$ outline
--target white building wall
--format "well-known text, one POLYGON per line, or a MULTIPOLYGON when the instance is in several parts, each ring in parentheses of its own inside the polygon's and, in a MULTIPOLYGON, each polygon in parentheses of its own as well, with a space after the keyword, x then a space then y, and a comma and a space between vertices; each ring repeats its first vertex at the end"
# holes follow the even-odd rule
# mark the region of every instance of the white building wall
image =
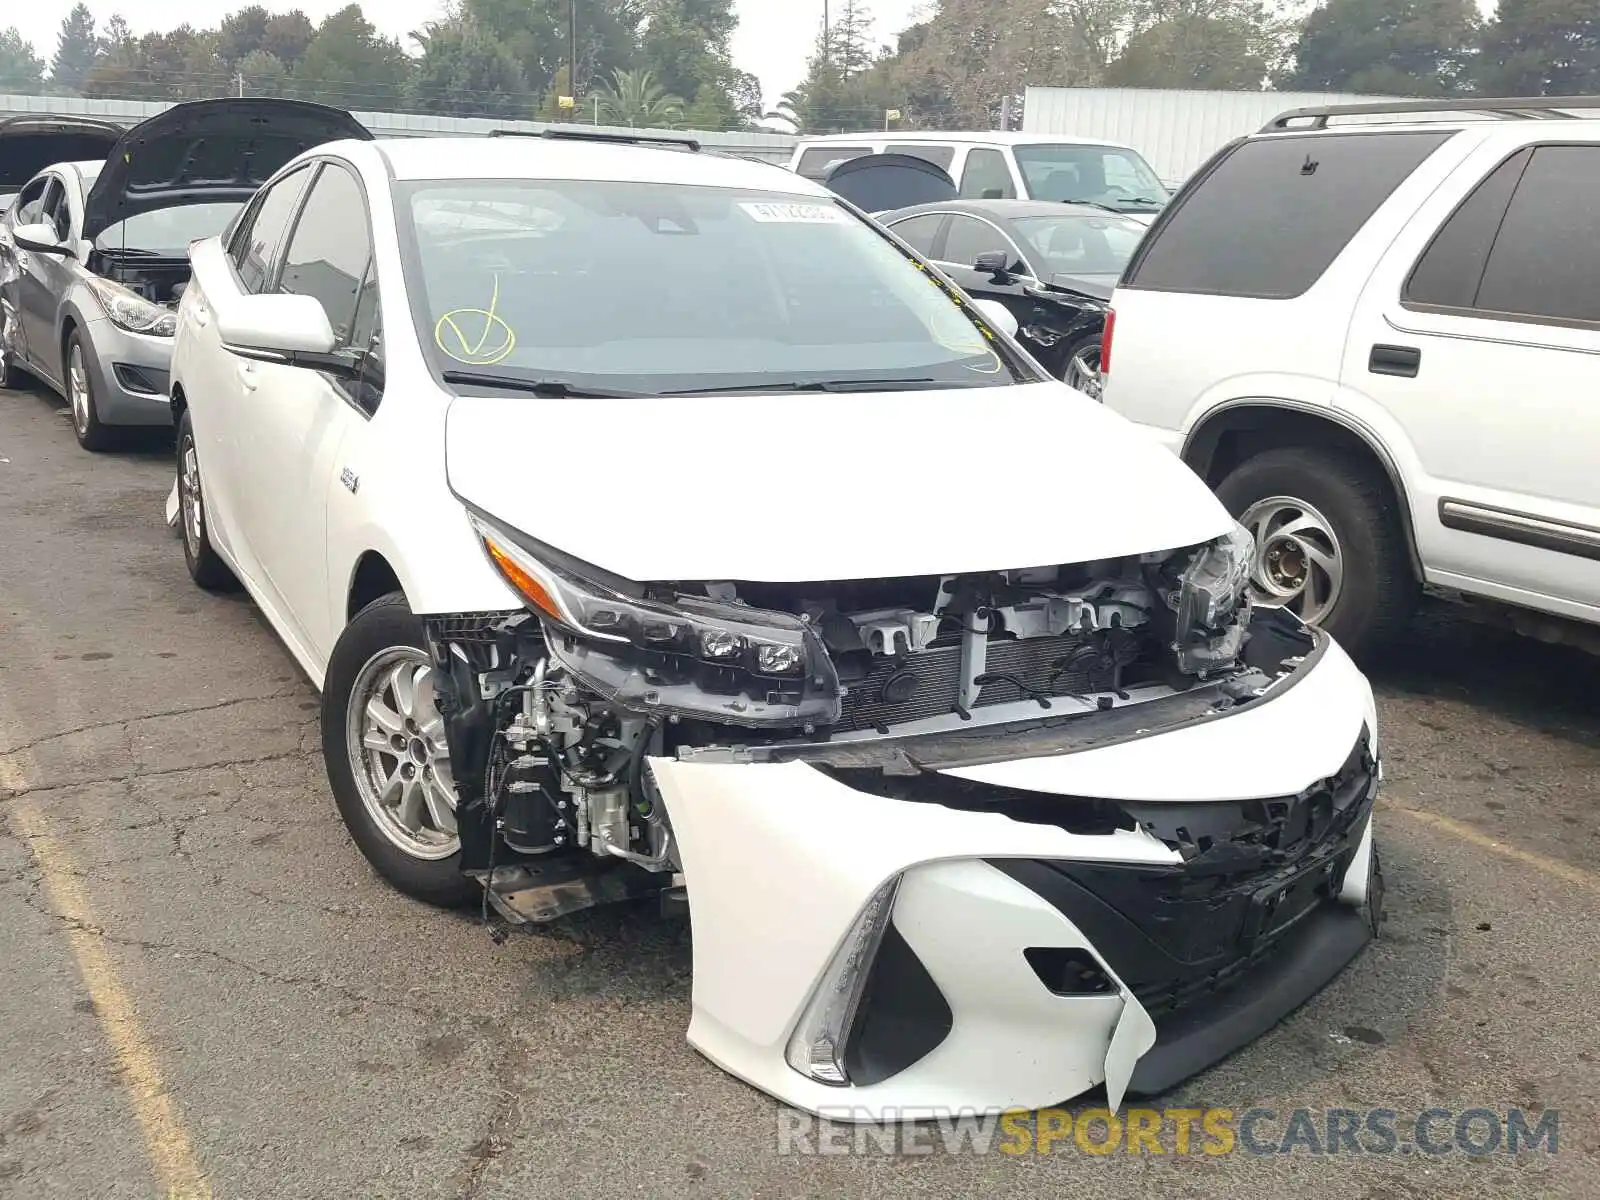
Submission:
POLYGON ((1023 125, 1025 132, 1098 138, 1127 144, 1139 150, 1166 183, 1179 184, 1213 153, 1234 138, 1260 130, 1279 114, 1298 107, 1392 99, 1387 97, 1323 93, 1267 92, 1262 93, 1163 89, 1029 87, 1026 94, 1023 125))

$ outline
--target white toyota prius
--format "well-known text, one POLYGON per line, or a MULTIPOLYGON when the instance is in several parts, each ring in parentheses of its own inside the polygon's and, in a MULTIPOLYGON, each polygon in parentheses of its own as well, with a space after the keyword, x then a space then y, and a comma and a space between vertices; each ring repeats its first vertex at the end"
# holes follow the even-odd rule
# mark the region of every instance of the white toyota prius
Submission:
POLYGON ((1371 829, 1380 753, 1370 687, 1329 638, 1246 598, 1251 541, 1187 467, 1111 413, 1051 378, 1012 341, 1010 328, 850 205, 798 175, 681 143, 567 136, 330 143, 286 165, 221 237, 196 244, 172 361, 179 475, 168 509, 200 586, 244 585, 322 694, 322 739, 332 794, 359 849, 396 888, 431 903, 489 902, 509 921, 540 923, 590 905, 647 897, 692 919, 694 970, 690 1043, 727 1070, 798 1108, 847 1115, 1042 1107, 1103 1083, 1112 1102, 1163 1091, 1269 1029, 1352 961, 1378 929, 1383 888, 1371 829))

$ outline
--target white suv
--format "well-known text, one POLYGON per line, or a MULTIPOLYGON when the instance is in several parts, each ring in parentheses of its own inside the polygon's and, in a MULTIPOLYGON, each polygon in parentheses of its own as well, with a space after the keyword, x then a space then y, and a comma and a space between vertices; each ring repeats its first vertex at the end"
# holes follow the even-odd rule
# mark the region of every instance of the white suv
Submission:
POLYGON ((1546 638, 1600 644, 1600 335, 1600 121, 1573 117, 1553 100, 1476 100, 1298 110, 1220 151, 1181 191, 1132 259, 1114 298, 1114 356, 1104 357, 1107 405, 1151 430, 1204 477, 1257 538, 1256 595, 1320 623, 1355 651, 1374 645, 1402 624, 1423 584, 1546 638))

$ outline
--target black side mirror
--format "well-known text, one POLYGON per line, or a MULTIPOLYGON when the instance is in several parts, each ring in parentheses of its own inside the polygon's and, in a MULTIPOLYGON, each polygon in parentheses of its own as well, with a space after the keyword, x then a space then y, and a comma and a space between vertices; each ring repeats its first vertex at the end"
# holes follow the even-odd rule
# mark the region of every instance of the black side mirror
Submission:
POLYGON ((991 274, 997 282, 1009 278, 1011 274, 1009 255, 1001 250, 979 254, 974 263, 974 270, 991 274))
POLYGON ((72 247, 56 238, 54 228, 46 222, 20 224, 14 228, 11 239, 16 248, 23 251, 40 254, 60 256, 66 258, 75 258, 76 254, 72 247))

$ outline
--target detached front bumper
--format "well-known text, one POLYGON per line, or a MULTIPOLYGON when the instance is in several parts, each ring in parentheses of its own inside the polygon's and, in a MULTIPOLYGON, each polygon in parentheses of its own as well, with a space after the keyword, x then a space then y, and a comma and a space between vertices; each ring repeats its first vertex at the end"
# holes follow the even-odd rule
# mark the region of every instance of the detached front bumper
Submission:
POLYGON ((1375 718, 1369 685, 1339 649, 1326 641, 1289 688, 1227 716, 1088 749, 904 775, 803 761, 744 763, 650 760, 682 854, 693 926, 694 976, 690 1044, 728 1071, 798 1109, 876 1119, 918 1111, 1040 1109, 1104 1083, 1113 1108, 1127 1095, 1160 1093, 1264 1033, 1333 978, 1370 939, 1377 902, 1371 813, 1378 779, 1375 718), (794 1050, 843 1007, 819 1058, 794 1050))

